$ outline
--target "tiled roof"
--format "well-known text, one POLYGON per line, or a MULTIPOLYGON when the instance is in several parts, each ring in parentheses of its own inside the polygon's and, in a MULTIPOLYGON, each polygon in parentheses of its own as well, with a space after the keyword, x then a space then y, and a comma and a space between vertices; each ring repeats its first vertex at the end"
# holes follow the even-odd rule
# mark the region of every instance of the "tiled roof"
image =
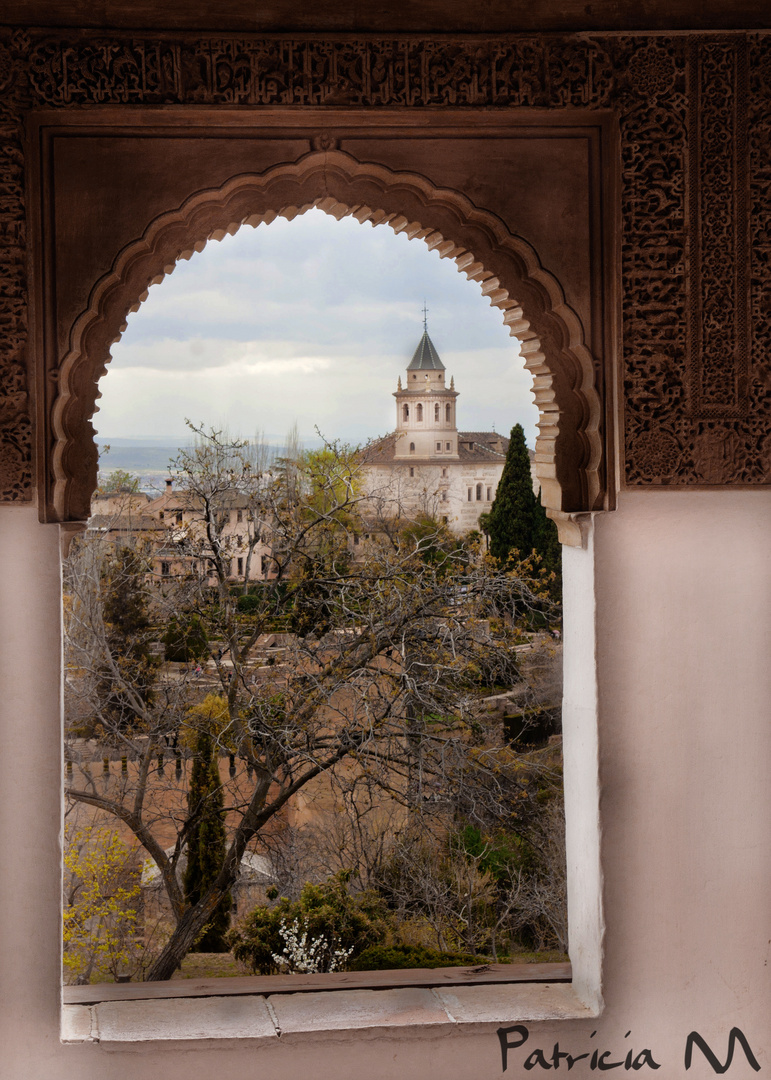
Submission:
MULTIPOLYGON (((494 432, 458 432, 459 458, 436 457, 430 459, 432 464, 450 464, 454 461, 469 462, 503 462, 508 449, 509 439, 494 432), (500 445, 500 450, 493 448, 500 445)), ((396 463, 395 450, 397 436, 392 434, 368 445, 362 452, 362 458, 365 463, 373 465, 396 463)), ((398 464, 411 464, 424 459, 412 457, 398 459, 398 464)), ((531 458, 535 455, 530 451, 531 458)))
POLYGON ((427 332, 424 332, 407 370, 445 370, 445 366, 440 359, 437 352, 427 332))
POLYGON ((397 436, 395 434, 391 434, 382 438, 372 441, 362 448, 360 452, 360 457, 363 463, 368 464, 376 464, 393 462, 395 457, 395 448, 397 436))

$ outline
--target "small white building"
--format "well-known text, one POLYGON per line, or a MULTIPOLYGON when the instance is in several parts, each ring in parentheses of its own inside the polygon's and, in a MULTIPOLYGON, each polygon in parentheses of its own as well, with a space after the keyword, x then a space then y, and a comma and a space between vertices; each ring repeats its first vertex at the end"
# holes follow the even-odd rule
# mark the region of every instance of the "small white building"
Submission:
MULTIPOLYGON (((458 431, 456 414, 458 394, 452 377, 449 387, 445 386, 446 370, 425 328, 420 342, 407 368, 405 385, 399 376, 396 392, 396 425, 394 434, 372 444, 366 451, 366 489, 370 495, 381 497, 391 516, 428 516, 445 522, 454 533, 462 534, 478 527, 480 514, 490 510, 504 466, 509 439, 495 432, 458 431)), ((534 453, 530 451, 531 472, 534 476, 534 453)))

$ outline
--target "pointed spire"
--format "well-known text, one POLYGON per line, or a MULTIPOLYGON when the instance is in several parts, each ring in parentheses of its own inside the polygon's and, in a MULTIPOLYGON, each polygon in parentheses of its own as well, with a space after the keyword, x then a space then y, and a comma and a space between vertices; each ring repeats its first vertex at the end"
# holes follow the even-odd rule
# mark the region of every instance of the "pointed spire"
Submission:
POLYGON ((398 383, 397 388, 400 392, 402 389, 402 383, 400 375, 398 378, 398 383))
POLYGON ((426 330, 425 330, 407 370, 437 370, 441 371, 445 370, 444 366, 426 330))
POLYGON ((454 376, 451 377, 450 388, 452 390, 454 390, 454 376))

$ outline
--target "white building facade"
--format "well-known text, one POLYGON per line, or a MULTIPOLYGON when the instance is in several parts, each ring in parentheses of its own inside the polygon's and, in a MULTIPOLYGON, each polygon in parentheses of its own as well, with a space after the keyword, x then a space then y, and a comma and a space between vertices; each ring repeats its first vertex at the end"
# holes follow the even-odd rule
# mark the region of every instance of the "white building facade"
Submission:
MULTIPOLYGON (((459 395, 452 378, 446 387, 446 370, 426 329, 407 368, 404 386, 400 376, 394 396, 396 403, 396 422, 394 434, 371 445, 366 452, 366 488, 369 493, 383 498, 393 516, 421 517, 427 516, 446 523, 453 533, 462 534, 479 527, 479 515, 490 510, 504 466, 509 440, 497 433, 459 431, 457 427, 457 403, 459 395)), ((534 455, 531 450, 531 472, 534 455)))

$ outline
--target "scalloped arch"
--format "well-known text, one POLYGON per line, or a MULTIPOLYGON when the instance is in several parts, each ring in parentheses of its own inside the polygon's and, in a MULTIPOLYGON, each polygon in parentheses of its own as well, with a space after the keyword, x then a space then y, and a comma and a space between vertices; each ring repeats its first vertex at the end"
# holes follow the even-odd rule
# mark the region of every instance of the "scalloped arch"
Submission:
POLYGON ((91 418, 95 412, 99 378, 106 373, 111 347, 125 330, 127 315, 141 305, 149 288, 173 270, 177 261, 203 249, 207 241, 237 231, 243 224, 258 225, 282 216, 290 219, 315 206, 338 218, 350 215, 362 223, 383 224, 422 241, 456 263, 502 313, 511 334, 520 340, 523 359, 534 380, 533 390, 540 417, 536 449, 536 466, 544 503, 556 515, 598 509, 602 503, 600 418, 601 404, 595 383, 593 359, 585 343, 580 320, 566 302, 558 280, 542 267, 534 249, 493 214, 478 208, 459 191, 434 187, 425 177, 359 161, 340 150, 312 151, 294 163, 278 165, 261 174, 237 174, 220 187, 198 191, 177 208, 154 218, 142 236, 119 252, 111 271, 94 285, 87 308, 72 326, 69 349, 59 368, 58 389, 51 416, 50 508, 59 522, 77 522, 88 518, 91 495, 96 485, 97 457, 91 418))

